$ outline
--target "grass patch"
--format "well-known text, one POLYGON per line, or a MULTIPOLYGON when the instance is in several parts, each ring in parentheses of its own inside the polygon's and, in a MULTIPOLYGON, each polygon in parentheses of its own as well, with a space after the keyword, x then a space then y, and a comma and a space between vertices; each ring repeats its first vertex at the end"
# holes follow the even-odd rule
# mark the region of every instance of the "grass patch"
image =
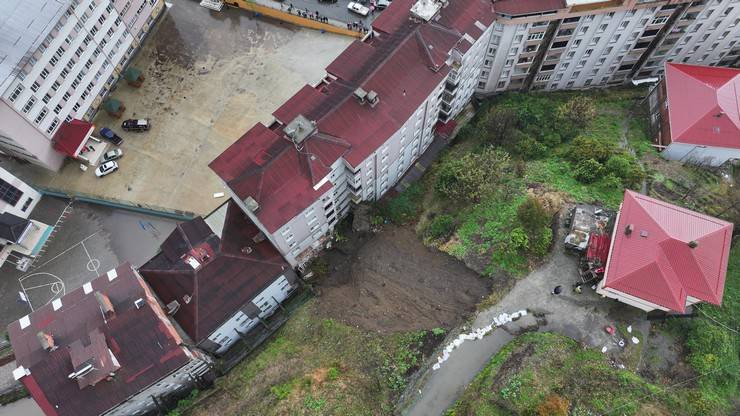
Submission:
POLYGON ((550 333, 531 333, 520 336, 505 346, 476 377, 453 407, 446 413, 450 416, 477 415, 533 414, 560 414, 567 415, 618 414, 623 415, 656 414, 690 415, 713 414, 720 410, 699 406, 694 401, 696 389, 682 387, 667 390, 647 382, 631 371, 616 369, 610 365, 606 356, 593 349, 585 348, 570 338, 550 333))
POLYGON ((276 414, 341 415, 391 414, 399 393, 406 385, 408 376, 416 370, 423 358, 422 350, 433 334, 425 331, 384 335, 363 331, 332 320, 319 318, 315 312, 315 299, 301 307, 277 333, 275 337, 225 376, 217 380, 217 392, 200 403, 187 414, 193 415, 230 414, 276 414))

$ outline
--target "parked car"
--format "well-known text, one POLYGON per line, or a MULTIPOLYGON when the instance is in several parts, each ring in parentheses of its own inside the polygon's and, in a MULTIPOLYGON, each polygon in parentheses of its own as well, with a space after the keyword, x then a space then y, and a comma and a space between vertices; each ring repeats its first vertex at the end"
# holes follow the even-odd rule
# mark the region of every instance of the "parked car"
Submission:
POLYGON ((120 149, 116 148, 107 152, 103 155, 103 161, 106 162, 112 161, 121 158, 123 155, 123 151, 120 149))
POLYGON ((377 0, 377 4, 375 6, 377 10, 383 10, 390 6, 391 2, 391 0, 377 0))
POLYGON ((121 126, 123 130, 127 131, 140 132, 149 131, 151 124, 149 119, 130 119, 123 121, 121 126))
POLYGON ((118 168, 118 164, 114 161, 107 161, 96 168, 95 173, 97 177, 102 177, 107 175, 117 170, 118 168))
POLYGON ((367 16, 370 12, 369 8, 359 3, 355 2, 350 2, 347 7, 349 10, 363 16, 367 16))
POLYGON ((100 136, 105 139, 117 146, 119 146, 123 143, 123 139, 112 131, 112 130, 106 127, 105 127, 100 130, 100 136))

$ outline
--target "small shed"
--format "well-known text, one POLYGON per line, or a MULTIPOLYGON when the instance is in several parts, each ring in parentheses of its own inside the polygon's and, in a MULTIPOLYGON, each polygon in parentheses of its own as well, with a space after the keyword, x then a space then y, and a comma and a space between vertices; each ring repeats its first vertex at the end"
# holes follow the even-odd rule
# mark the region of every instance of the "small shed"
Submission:
POLYGON ((126 108, 121 101, 114 98, 109 98, 103 103, 103 107, 108 114, 112 117, 117 118, 121 117, 126 108))
POLYGON ((105 151, 107 145, 100 140, 92 136, 95 127, 92 123, 76 119, 74 119, 68 122, 64 122, 55 134, 52 140, 55 150, 70 157, 90 164, 95 165, 105 151))

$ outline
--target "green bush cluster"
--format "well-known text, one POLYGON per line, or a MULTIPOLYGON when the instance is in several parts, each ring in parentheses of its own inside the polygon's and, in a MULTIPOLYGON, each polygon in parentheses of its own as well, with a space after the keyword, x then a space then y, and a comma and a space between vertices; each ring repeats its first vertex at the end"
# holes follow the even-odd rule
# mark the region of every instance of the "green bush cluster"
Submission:
POLYGON ((466 153, 462 157, 449 159, 440 165, 435 188, 436 192, 447 199, 460 201, 477 202, 495 191, 510 177, 511 165, 509 155, 505 152, 487 146, 477 153, 466 153))
POLYGON ((425 233, 427 237, 435 240, 440 239, 446 239, 451 236, 455 229, 455 219, 451 215, 443 214, 435 216, 428 226, 425 233))
POLYGON ((582 183, 593 183, 599 180, 606 179, 612 181, 616 186, 635 187, 644 179, 645 173, 636 158, 625 151, 618 148, 615 144, 594 138, 580 135, 571 142, 567 156, 573 167, 573 176, 582 183))

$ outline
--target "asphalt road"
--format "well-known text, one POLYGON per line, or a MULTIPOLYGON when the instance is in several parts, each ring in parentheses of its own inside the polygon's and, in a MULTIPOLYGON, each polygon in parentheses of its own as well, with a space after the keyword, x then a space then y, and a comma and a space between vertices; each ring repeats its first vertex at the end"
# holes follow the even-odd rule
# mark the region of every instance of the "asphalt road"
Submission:
MULTIPOLYGON (((57 232, 48 242, 43 251, 27 272, 18 271, 10 260, 0 270, 0 323, 4 326, 29 313, 32 308, 37 308, 73 290, 122 263, 127 261, 138 267, 156 253, 161 243, 176 226, 176 221, 86 203, 76 202, 71 205, 71 209, 57 228, 57 232), (30 305, 20 301, 19 292, 23 292, 30 301, 30 305)), ((68 204, 67 200, 44 197, 31 214, 32 218, 53 226, 68 204)))

